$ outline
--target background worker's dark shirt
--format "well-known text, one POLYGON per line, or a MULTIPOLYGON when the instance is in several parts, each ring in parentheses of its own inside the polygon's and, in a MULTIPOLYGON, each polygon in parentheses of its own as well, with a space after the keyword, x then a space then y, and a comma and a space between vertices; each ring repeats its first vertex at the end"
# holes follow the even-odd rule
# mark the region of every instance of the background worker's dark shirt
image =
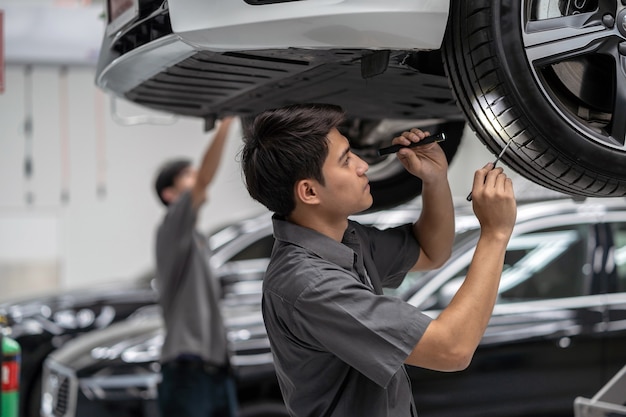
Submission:
POLYGON ((397 287, 417 260, 420 250, 409 225, 382 231, 369 227, 350 221, 341 244, 315 231, 292 224, 274 216, 275 247, 264 281, 263 296, 263 314, 270 341, 283 398, 291 414, 300 417, 408 417, 416 414, 409 380, 403 365, 405 360, 421 337, 431 320, 417 309, 396 297, 382 294, 382 287, 397 287))

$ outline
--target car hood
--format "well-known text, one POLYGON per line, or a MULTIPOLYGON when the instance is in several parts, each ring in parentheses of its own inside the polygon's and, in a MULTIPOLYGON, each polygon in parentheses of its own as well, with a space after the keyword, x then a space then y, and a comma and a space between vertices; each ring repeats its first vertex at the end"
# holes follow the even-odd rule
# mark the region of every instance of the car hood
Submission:
MULTIPOLYGON (((160 345, 163 339, 163 324, 160 314, 154 313, 139 318, 131 319, 116 323, 104 329, 88 333, 67 343, 61 348, 51 353, 48 358, 76 371, 89 367, 99 361, 111 361, 126 357, 126 352, 143 345, 157 346, 160 354, 160 345)), ((150 359, 158 359, 158 354, 150 359)))
POLYGON ((152 286, 152 279, 147 276, 141 279, 130 281, 121 281, 97 285, 82 289, 51 293, 42 296, 6 301, 0 304, 0 320, 6 324, 11 334, 14 338, 47 332, 55 335, 75 331, 102 328, 107 326, 111 323, 127 316, 142 306, 156 303, 157 296, 152 286))
MULTIPOLYGON (((91 332, 70 341, 50 355, 49 359, 75 371, 79 374, 93 372, 111 362, 127 364, 148 364, 159 361, 164 335, 164 330, 160 308, 155 304, 154 308, 144 309, 143 314, 134 316, 103 329, 91 332)), ((268 262, 267 258, 232 262, 221 268, 217 277, 223 284, 224 295, 221 302, 221 308, 227 333, 233 366, 244 366, 261 365, 271 363, 271 356, 267 337, 261 314, 261 295, 262 281, 268 262)))

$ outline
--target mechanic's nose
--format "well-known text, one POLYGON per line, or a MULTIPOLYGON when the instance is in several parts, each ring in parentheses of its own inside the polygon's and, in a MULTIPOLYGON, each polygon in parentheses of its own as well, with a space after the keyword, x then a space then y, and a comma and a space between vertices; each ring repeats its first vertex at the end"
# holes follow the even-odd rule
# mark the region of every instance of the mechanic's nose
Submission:
POLYGON ((368 171, 369 167, 368 163, 359 157, 355 155, 358 159, 358 163, 357 170, 358 175, 363 175, 368 171))

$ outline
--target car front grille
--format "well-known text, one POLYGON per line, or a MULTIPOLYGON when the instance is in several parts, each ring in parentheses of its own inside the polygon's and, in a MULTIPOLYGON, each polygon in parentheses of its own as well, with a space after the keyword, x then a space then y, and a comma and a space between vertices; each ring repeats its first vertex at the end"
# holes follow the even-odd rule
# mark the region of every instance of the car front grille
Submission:
POLYGON ((72 370, 59 364, 52 359, 48 359, 44 364, 42 394, 42 404, 41 413, 42 417, 67 417, 74 416, 76 407, 76 396, 77 380, 72 370))

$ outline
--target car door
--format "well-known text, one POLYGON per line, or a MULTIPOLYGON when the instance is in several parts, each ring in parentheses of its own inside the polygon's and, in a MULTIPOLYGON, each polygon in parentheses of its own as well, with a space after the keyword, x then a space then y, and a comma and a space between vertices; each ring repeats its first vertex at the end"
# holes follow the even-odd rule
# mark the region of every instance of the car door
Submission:
MULTIPOLYGON (((452 373, 435 372, 413 367, 408 368, 420 417, 461 416, 506 416, 571 414, 574 398, 582 393, 592 394, 601 378, 602 343, 599 334, 603 318, 603 296, 589 294, 596 271, 593 266, 594 258, 598 257, 596 215, 564 215, 517 224, 515 234, 508 245, 497 303, 488 328, 470 366, 464 371, 452 373)), ((410 301, 434 317, 446 306, 464 279, 475 248, 473 244, 452 260, 410 301)))
POLYGON ((606 368, 603 376, 606 383, 626 364, 626 213, 619 213, 611 213, 607 215, 607 226, 611 233, 606 234, 611 238, 607 245, 609 249, 606 261, 606 284, 603 289, 606 294, 606 312, 605 316, 606 324, 605 328, 606 336, 606 368))

